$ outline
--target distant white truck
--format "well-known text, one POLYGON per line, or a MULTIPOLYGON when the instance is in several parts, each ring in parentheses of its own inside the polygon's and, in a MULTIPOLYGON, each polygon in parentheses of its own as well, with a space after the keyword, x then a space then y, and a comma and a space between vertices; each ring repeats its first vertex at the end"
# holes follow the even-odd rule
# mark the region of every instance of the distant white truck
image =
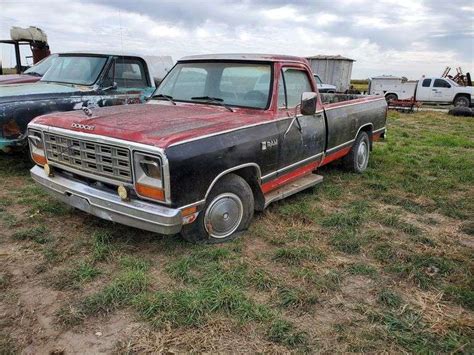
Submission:
POLYGON ((380 76, 371 79, 369 85, 369 95, 384 95, 387 101, 409 99, 413 98, 417 101, 428 103, 447 104, 453 104, 459 107, 468 107, 472 105, 474 96, 474 87, 470 86, 467 87, 461 86, 449 78, 433 77, 423 77, 417 81, 412 81, 397 77, 391 76, 380 76))

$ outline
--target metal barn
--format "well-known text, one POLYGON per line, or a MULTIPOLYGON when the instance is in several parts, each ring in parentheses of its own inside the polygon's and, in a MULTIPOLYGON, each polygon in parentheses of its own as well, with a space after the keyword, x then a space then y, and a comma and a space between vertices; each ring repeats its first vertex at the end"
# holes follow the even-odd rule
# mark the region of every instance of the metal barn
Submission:
POLYGON ((318 74, 324 83, 335 85, 338 92, 343 92, 350 87, 350 83, 354 59, 343 57, 339 55, 316 55, 306 58, 309 62, 314 73, 318 74))

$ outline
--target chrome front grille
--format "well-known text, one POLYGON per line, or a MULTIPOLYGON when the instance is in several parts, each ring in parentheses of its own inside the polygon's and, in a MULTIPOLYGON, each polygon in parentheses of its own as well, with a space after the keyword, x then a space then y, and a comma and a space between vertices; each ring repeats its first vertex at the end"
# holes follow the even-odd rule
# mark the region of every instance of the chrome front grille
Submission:
POLYGON ((48 161, 59 164, 61 166, 70 167, 87 173, 108 178, 114 180, 131 183, 132 181, 132 172, 130 154, 128 149, 106 144, 89 141, 45 132, 45 147, 48 161))

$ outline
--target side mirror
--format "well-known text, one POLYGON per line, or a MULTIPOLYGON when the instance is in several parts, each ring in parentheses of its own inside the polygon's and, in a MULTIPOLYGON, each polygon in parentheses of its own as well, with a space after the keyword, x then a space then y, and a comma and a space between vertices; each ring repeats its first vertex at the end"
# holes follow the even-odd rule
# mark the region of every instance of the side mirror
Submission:
POLYGON ((304 115, 314 115, 316 111, 317 101, 317 93, 313 92, 304 92, 301 97, 301 102, 300 106, 301 114, 304 115))
POLYGON ((115 82, 113 82, 112 85, 106 87, 102 87, 101 90, 103 91, 116 90, 118 86, 119 85, 115 82))

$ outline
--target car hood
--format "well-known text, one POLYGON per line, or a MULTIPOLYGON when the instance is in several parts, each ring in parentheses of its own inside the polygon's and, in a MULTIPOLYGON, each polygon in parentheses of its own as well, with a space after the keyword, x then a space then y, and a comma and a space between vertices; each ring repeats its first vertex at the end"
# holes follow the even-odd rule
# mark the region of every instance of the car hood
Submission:
POLYGON ((87 116, 82 110, 63 113, 58 113, 41 116, 31 122, 38 124, 109 137, 156 146, 164 149, 171 145, 187 140, 201 137, 273 119, 273 115, 268 111, 249 109, 235 109, 234 113, 221 106, 213 105, 178 103, 176 106, 164 101, 152 101, 146 104, 126 105, 92 109, 92 116, 87 116), (72 128, 73 122, 75 127, 82 128, 72 128))
POLYGON ((22 84, 0 85, 0 104, 2 103, 15 102, 27 100, 29 101, 34 100, 45 99, 57 97, 65 95, 70 95, 75 93, 79 94, 83 91, 89 91, 90 89, 86 88, 82 89, 82 88, 65 85, 51 83, 35 82, 37 83, 22 84))
POLYGON ((0 85, 20 84, 23 83, 33 83, 38 81, 42 78, 38 76, 29 75, 25 74, 13 74, 9 75, 1 75, 0 78, 0 85))

